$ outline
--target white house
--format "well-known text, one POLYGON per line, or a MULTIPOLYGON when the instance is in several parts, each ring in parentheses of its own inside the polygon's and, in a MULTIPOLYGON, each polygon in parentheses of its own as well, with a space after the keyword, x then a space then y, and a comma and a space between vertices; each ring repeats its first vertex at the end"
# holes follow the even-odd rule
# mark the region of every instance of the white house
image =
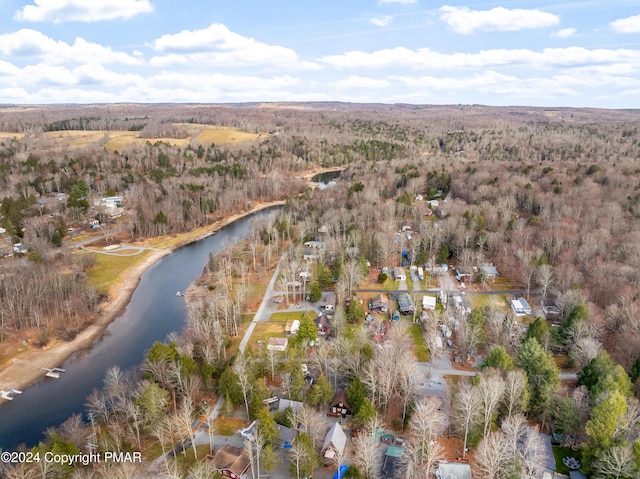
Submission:
POLYGON ((422 304, 423 308, 424 311, 428 311, 435 310, 436 306, 436 299, 434 296, 430 296, 424 295, 426 296, 423 296, 422 304))
POLYGON ((283 351, 287 350, 288 342, 287 338, 269 338, 268 341, 267 348, 268 350, 279 351, 283 351))
POLYGON ((510 305, 516 316, 523 316, 531 314, 532 310, 526 299, 521 297, 521 298, 511 300, 510 305))

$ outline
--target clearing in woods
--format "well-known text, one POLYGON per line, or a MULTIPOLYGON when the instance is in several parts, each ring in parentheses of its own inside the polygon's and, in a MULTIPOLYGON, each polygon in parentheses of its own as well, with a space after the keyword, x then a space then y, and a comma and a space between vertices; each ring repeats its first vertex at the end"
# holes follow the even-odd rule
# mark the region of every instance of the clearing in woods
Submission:
MULTIPOLYGON (((109 130, 71 130, 43 132, 37 137, 42 147, 54 150, 74 148, 81 148, 91 146, 100 146, 113 151, 121 151, 128 146, 135 144, 143 145, 147 142, 153 143, 160 142, 168 143, 173 146, 186 147, 191 144, 193 140, 202 145, 239 143, 252 141, 265 135, 263 134, 250 133, 231 128, 200 124, 177 123, 173 125, 190 134, 184 138, 141 138, 139 131, 109 130)), ((20 133, 0 132, 0 140, 9 140, 15 137, 19 139, 25 136, 20 133)))

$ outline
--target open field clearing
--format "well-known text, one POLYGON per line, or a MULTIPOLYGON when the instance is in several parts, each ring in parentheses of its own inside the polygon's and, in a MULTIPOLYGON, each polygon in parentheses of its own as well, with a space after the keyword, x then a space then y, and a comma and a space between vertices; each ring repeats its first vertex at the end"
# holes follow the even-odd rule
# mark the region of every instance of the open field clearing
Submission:
POLYGON ((6 132, 0 131, 0 141, 10 140, 14 138, 21 140, 24 136, 24 134, 22 133, 6 132))
POLYGON ((99 254, 95 255, 95 264, 88 271, 88 276, 91 282, 99 289, 101 293, 106 294, 111 286, 120 280, 121 273, 132 266, 138 263, 146 257, 149 252, 146 251, 142 253, 134 256, 116 256, 99 254))
MULTIPOLYGON (((211 144, 231 144, 252 141, 263 136, 262 134, 248 133, 231 128, 200 124, 177 123, 173 125, 190 133, 186 138, 141 138, 139 131, 114 130, 110 131, 104 130, 75 130, 53 131, 41 133, 37 140, 42 148, 55 150, 62 149, 80 148, 92 146, 104 146, 107 150, 120 151, 133 144, 143 145, 147 142, 153 143, 162 142, 183 148, 187 147, 195 138, 196 142, 207 146, 211 144)), ((0 141, 16 138, 20 139, 24 138, 24 133, 0 132, 0 141)))

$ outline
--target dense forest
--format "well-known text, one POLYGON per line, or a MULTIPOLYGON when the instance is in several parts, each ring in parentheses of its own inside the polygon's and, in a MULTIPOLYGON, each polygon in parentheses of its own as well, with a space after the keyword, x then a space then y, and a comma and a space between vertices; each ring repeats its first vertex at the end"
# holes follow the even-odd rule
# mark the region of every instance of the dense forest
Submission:
MULTIPOLYGON (((321 416, 337 389, 343 388, 354 409, 350 427, 361 432, 354 440, 353 477, 380 478, 374 438, 378 427, 391 428, 407 438, 402 463, 404 477, 429 478, 444 455, 436 439, 458 435, 464 460, 469 447, 474 475, 483 479, 542 477, 537 441, 526 425, 569 439, 580 451, 585 472, 596 478, 635 478, 640 468, 640 112, 568 109, 494 108, 479 106, 422 107, 406 105, 276 104, 271 105, 140 105, 7 109, 0 122, 1 241, 23 244, 29 253, 3 259, 0 289, 0 338, 26 328, 40 329, 43 344, 52 333, 64 337, 79 328, 99 303, 100 293, 85 276, 93 261, 74 259, 64 247, 68 230, 98 220, 134 240, 190 230, 258 202, 289 198, 282 215, 254 228, 250 239, 235 250, 211 259, 205 268, 206 282, 218 294, 191 302, 189 322, 183 334, 151 349, 143 366, 143 379, 111 371, 104 391, 96 391, 88 403, 106 446, 135 451, 154 439, 165 452, 182 437, 190 437, 194 457, 198 456, 192 424, 203 398, 218 393, 226 417, 239 409, 247 420, 259 419, 258 432, 247 447, 256 470, 278 467, 276 423, 304 432, 286 455, 292 477, 311 476, 326 429, 321 416), (378 314, 365 327, 365 310, 354 297, 370 275, 389 290, 385 269, 404 265, 428 268, 444 262, 469 273, 469 287, 481 292, 495 287, 483 272, 486 264, 496 265, 508 290, 521 291, 538 311, 554 309, 547 319, 535 313, 524 323, 494 298, 451 316, 440 308, 399 323, 388 332, 383 348, 374 338, 387 327, 378 314), (308 294, 313 303, 328 291, 335 291, 339 302, 328 326, 330 339, 316 337, 317 328, 306 315, 288 353, 277 355, 263 348, 237 352, 231 341, 240 334, 252 283, 272 269, 279 260, 279 286, 289 304, 308 294), (480 373, 470 381, 451 382, 443 407, 431 397, 419 394, 411 380, 418 371, 410 339, 415 325, 432 358, 439 356, 436 338, 452 318, 455 323, 451 354, 463 363, 473 357, 480 373), (101 140, 68 148, 48 148, 47 134, 78 131, 136 131, 147 141, 112 150, 101 140), (226 144, 200 143, 184 124, 232 127, 257 136, 253 141, 226 144), (272 415, 263 406, 279 377, 279 394, 306 404, 293 415, 272 415), (302 173, 328 165, 344 167, 337 184, 329 188, 310 188, 302 173), (115 218, 96 205, 102 197, 122 197, 122 214, 115 218), (305 242, 323 244, 310 265, 305 260, 305 242), (312 364, 313 385, 307 384, 299 363, 312 364), (573 382, 561 381, 560 371, 575 375, 573 382), (309 273, 309 281, 299 285, 300 271, 309 273), (188 139, 180 146, 171 139, 188 139)), ((39 447, 78 448, 90 426, 73 417, 39 447)), ((166 475, 186 476, 184 464, 166 462, 166 475)), ((211 477, 205 461, 191 468, 192 477, 211 477)), ((52 477, 80 477, 88 471, 60 470, 52 477)))

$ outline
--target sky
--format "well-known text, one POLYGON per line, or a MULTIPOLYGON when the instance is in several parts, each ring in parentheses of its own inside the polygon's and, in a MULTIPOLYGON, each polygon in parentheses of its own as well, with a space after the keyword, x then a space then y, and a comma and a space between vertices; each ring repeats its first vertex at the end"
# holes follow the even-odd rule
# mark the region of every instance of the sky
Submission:
POLYGON ((519 0, 475 1, 441 0, 75 0, 0 0, 0 104, 127 103, 222 103, 290 101, 329 101, 428 104, 470 104, 562 107, 640 108, 640 0, 519 0))

